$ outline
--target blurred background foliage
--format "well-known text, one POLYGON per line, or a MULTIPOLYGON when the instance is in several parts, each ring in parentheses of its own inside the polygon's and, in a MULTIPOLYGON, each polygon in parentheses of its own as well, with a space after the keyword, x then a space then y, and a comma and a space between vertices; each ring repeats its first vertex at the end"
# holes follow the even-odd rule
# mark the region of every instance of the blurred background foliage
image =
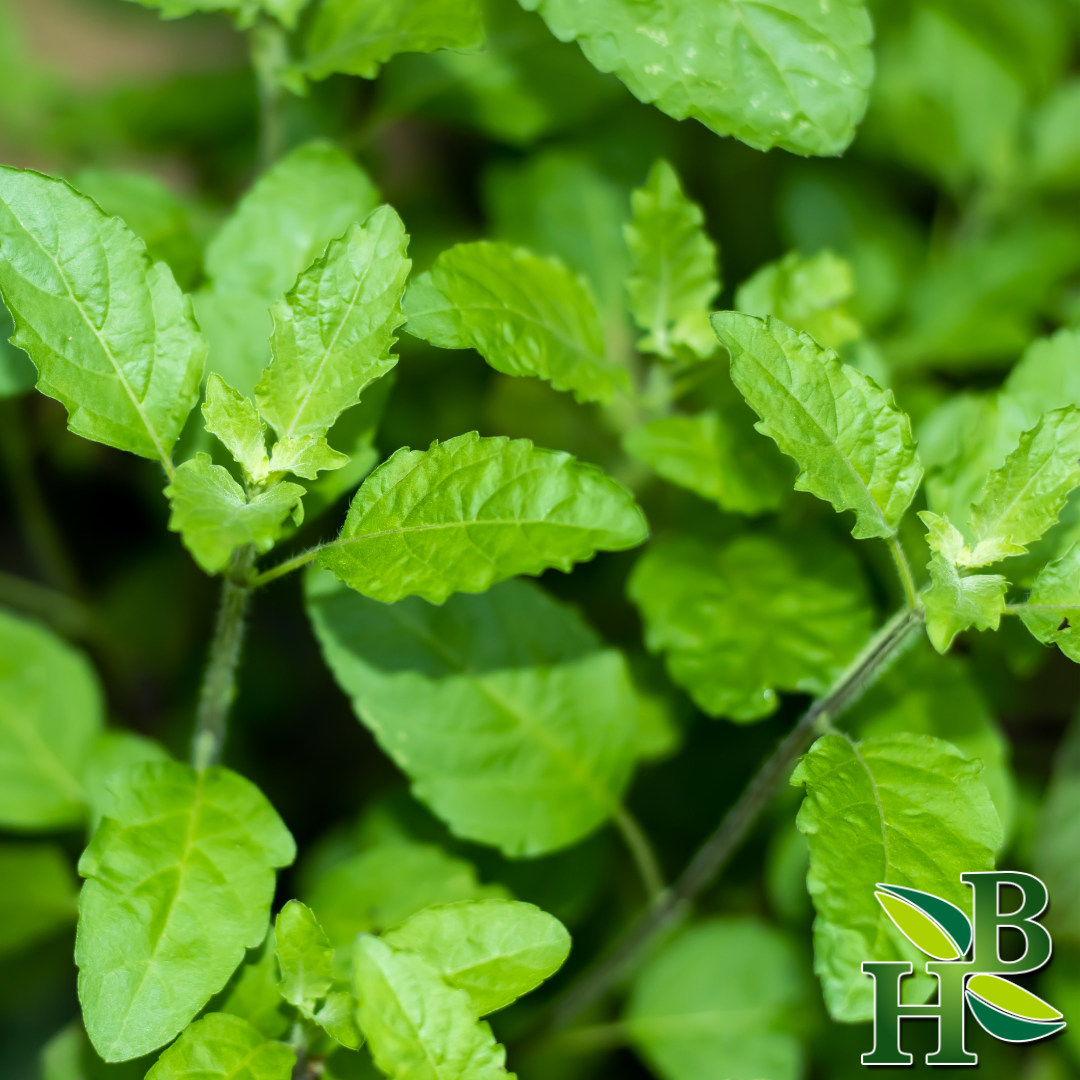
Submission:
MULTIPOLYGON (((1080 323, 1080 4, 1072 0, 877 0, 874 9, 877 73, 869 113, 843 159, 802 159, 778 150, 765 155, 642 104, 511 0, 485 0, 487 52, 395 56, 373 80, 335 75, 280 103, 280 148, 327 137, 361 164, 408 225, 415 271, 458 240, 504 238, 556 256, 588 279, 604 313, 609 352, 632 366, 634 336, 624 300, 630 196, 659 156, 673 162, 720 250, 723 290, 717 306, 773 314, 812 333, 893 391, 915 420, 929 473, 951 491, 992 464, 1005 410, 998 389, 1033 340, 1080 323)), ((260 168, 260 101, 244 38, 223 16, 199 16, 173 23, 124 0, 0 0, 0 162, 62 175, 130 225, 190 292, 207 284, 206 243, 260 168)), ((199 573, 167 526, 157 466, 68 434, 60 405, 27 389, 33 370, 13 356, 0 387, 0 600, 16 608, 49 606, 52 621, 93 655, 105 682, 112 721, 184 753, 216 598, 216 584, 199 573)), ((301 607, 299 580, 287 579, 256 598, 226 759, 265 791, 309 855, 283 877, 283 897, 389 835, 440 844, 480 876, 556 913, 575 934, 575 952, 555 988, 609 941, 643 903, 632 865, 610 828, 563 853, 520 863, 457 840, 409 796, 402 777, 358 722, 324 666, 301 607)), ((439 351, 403 334, 397 375, 375 442, 381 454, 467 431, 525 437, 598 463, 635 488, 657 537, 674 532, 713 541, 764 528, 792 537, 819 532, 847 545, 881 613, 897 600, 884 547, 851 544, 827 505, 797 494, 762 521, 732 516, 686 490, 664 483, 622 452, 616 422, 537 381, 496 374, 472 351, 439 351)), ((1014 624, 995 635, 969 635, 947 662, 915 650, 861 704, 849 723, 854 731, 924 730, 977 741, 1013 818, 1005 863, 1028 869, 1056 749, 1080 698, 1080 672, 1014 624)), ((635 552, 543 576, 546 589, 577 604, 604 637, 628 652, 659 710, 654 761, 638 771, 629 803, 656 842, 667 875, 678 871, 806 701, 791 695, 772 718, 751 727, 706 719, 643 650, 639 617, 624 595, 635 552)), ((0 926, 0 1076, 17 1080, 38 1075, 40 1048, 77 1015, 70 913, 57 913, 32 949, 6 953, 0 926)), ((794 827, 795 792, 785 792, 701 910, 770 920, 786 928, 808 982, 810 962, 804 847, 794 827)), ((1027 1051, 974 1036, 983 1074, 1053 1080, 1077 1073, 1080 1041, 1074 1030, 1027 1051)), ((799 1011, 811 1076, 839 1080, 858 1071, 870 1030, 830 1024, 817 1004, 799 1011)), ((526 1059, 527 1076, 647 1076, 642 1058, 604 1044, 602 1024, 592 1040, 526 1059)), ((1066 1011, 1080 996, 1077 957, 1062 940, 1052 998, 1066 1011)), ((532 1000, 495 1017, 496 1033, 511 1045, 528 1027, 532 1000)), ((344 512, 341 500, 305 525, 297 544, 331 536, 344 512)), ((141 1076, 135 1064, 87 1067, 86 1078, 141 1076)), ((749 961, 704 940, 736 978, 749 961)), ((713 408, 723 391, 703 382, 689 397, 713 408)), ((1063 379, 1080 380, 1080 354, 1063 359, 1063 379)), ((70 861, 83 841, 74 833, 61 843, 70 861)), ((909 542, 919 564, 925 550, 915 528, 909 542)), ((1022 378, 1005 387, 1022 398, 1022 378)))

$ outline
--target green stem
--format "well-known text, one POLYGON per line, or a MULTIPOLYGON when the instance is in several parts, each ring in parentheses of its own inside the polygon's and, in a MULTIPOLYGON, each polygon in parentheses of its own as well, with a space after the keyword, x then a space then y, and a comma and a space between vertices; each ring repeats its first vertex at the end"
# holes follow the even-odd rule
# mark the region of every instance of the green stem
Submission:
POLYGON ((322 547, 327 545, 322 545, 314 548, 250 578, 248 584, 251 589, 259 588, 306 565, 315 559, 322 547))
POLYGON ((198 702, 195 728, 191 743, 192 764, 199 770, 219 763, 225 739, 229 712, 236 695, 236 683, 251 587, 245 582, 254 558, 254 549, 249 546, 238 550, 233 556, 222 585, 221 603, 212 640, 209 659, 198 702))
POLYGON ((887 541, 897 569, 903 589, 906 603, 909 608, 914 608, 918 606, 918 592, 911 567, 901 541, 898 535, 892 535, 887 541))
POLYGON ((607 993, 634 959, 662 932, 687 914, 694 899, 710 886, 733 856, 771 800, 777 787, 788 778, 797 759, 809 748, 822 721, 836 719, 886 669, 890 661, 898 655, 923 617, 915 608, 906 608, 893 617, 876 635, 826 695, 814 702, 755 776, 709 838, 703 844, 675 883, 630 929, 607 956, 569 988, 555 1006, 550 1031, 559 1032, 607 993))
POLYGON ((7 475, 12 498, 26 545, 40 572, 49 585, 71 595, 80 595, 82 590, 73 564, 49 511, 38 481, 19 400, 0 402, 0 452, 7 475))
POLYGON ((262 17, 251 30, 250 47, 252 64, 256 75, 259 106, 258 171, 265 172, 280 156, 284 147, 284 135, 282 117, 282 106, 285 94, 280 75, 288 60, 288 46, 285 31, 273 18, 262 17))
POLYGON ((659 902, 665 890, 665 884, 654 849, 641 825, 628 809, 620 804, 613 819, 629 850, 641 878, 648 898, 651 903, 659 902))

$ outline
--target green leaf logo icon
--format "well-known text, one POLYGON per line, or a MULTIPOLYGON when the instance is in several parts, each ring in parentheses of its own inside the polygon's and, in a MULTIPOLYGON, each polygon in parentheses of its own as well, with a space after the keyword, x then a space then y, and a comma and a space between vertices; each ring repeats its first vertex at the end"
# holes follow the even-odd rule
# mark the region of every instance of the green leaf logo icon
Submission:
POLYGON ((958 907, 934 895, 910 888, 879 883, 875 895, 885 912, 905 937, 924 953, 938 960, 956 960, 964 957, 971 945, 972 931, 968 918, 958 907))
POLYGON ((1008 980, 992 974, 975 974, 967 983, 967 999, 973 1013, 980 1024, 991 1035, 1008 1042, 1026 1042, 1043 1038, 1065 1027, 1062 1014, 1038 997, 1008 980))

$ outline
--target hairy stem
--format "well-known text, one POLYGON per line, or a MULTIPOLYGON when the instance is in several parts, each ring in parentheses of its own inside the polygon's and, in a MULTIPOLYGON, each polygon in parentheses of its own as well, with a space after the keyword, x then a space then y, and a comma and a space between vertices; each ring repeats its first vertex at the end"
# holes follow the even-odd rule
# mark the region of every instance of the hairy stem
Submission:
POLYGON ((287 42, 284 29, 272 18, 264 17, 259 20, 251 31, 250 47, 252 63, 256 75, 259 104, 258 167, 260 173, 269 168, 280 156, 284 147, 284 136, 282 110, 285 91, 278 76, 288 59, 287 42))
POLYGON ((321 546, 312 549, 281 563, 264 572, 254 575, 248 582, 250 589, 259 588, 306 565, 315 559, 321 546))
POLYGON ((646 834, 637 820, 626 808, 620 805, 614 817, 614 821, 627 846, 642 880, 648 900, 653 903, 659 902, 665 888, 665 884, 654 849, 646 834))
POLYGON ((913 608, 917 606, 918 598, 918 592, 911 567, 901 541, 897 534, 888 539, 888 544, 895 563, 904 593, 907 606, 913 608))
POLYGON ((699 849, 672 888, 635 923, 604 959, 565 992, 552 1014, 551 1032, 559 1032, 598 1000, 614 985, 628 966, 657 935, 686 915, 694 899, 714 882, 770 802, 777 787, 788 778, 797 759, 808 749, 822 720, 833 720, 849 707, 899 653, 923 618, 915 608, 906 608, 885 625, 827 694, 813 703, 750 782, 739 799, 699 849))
POLYGON ((233 556, 223 581, 220 605, 197 709, 196 722, 191 744, 192 763, 198 770, 217 764, 220 760, 226 734, 228 715, 236 695, 236 681, 251 590, 245 579, 254 559, 254 549, 249 546, 238 550, 233 556))
POLYGON ((27 548, 42 576, 49 585, 71 595, 80 595, 81 589, 75 569, 49 511, 38 482, 20 403, 17 399, 0 403, 0 452, 6 472, 12 499, 27 548))

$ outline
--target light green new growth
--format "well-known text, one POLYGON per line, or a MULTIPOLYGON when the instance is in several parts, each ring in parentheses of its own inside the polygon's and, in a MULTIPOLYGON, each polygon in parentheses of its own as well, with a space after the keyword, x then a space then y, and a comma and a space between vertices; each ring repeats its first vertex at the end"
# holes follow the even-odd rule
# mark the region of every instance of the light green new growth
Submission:
POLYGON ((80 897, 80 924, 75 957, 79 970, 79 996, 87 1033, 104 1061, 123 1061, 146 1054, 173 1039, 226 982, 248 950, 260 944, 265 933, 275 882, 274 869, 289 865, 295 857, 294 840, 270 804, 252 783, 219 766, 200 772, 172 762, 136 765, 112 780, 112 801, 79 863, 79 873, 87 879, 80 897))
POLYGON ((132 0, 144 6, 159 9, 163 19, 175 19, 197 13, 223 11, 233 13, 236 17, 238 25, 242 28, 250 27, 261 13, 272 15, 288 28, 293 28, 306 0, 132 0))
POLYGON ((644 516, 628 490, 597 468, 559 452, 537 448, 527 439, 481 438, 475 431, 431 446, 426 452, 402 448, 368 477, 355 497, 339 538, 319 550, 318 560, 352 588, 375 599, 390 603, 413 594, 441 604, 455 591, 481 592, 500 580, 520 574, 536 574, 552 566, 567 572, 574 563, 592 558, 597 550, 621 550, 641 544, 648 532, 644 516))
POLYGON ((380 66, 396 54, 407 52, 429 53, 441 49, 480 50, 484 43, 484 32, 477 0, 402 0, 389 4, 376 0, 323 0, 304 41, 304 60, 298 68, 312 79, 322 79, 333 73, 353 74, 372 80, 377 76, 380 66))
POLYGON ((268 552, 280 534, 282 525, 289 515, 300 516, 305 489, 299 485, 286 482, 277 484, 249 500, 243 489, 222 466, 214 465, 208 454, 200 453, 177 469, 173 483, 164 490, 171 503, 170 530, 180 532, 184 543, 202 569, 211 575, 225 569, 235 549, 250 544, 259 552, 268 552))
POLYGON ((353 974, 360 1026, 367 1038, 375 1064, 390 1080, 506 1080, 505 1051, 495 1040, 488 1025, 478 1019, 468 994, 447 984, 436 969, 421 956, 410 951, 395 949, 380 939, 362 933, 354 946, 353 974))
POLYGON ((265 426, 251 400, 230 387, 218 374, 212 372, 207 381, 205 399, 202 408, 206 430, 218 438, 243 470, 248 481, 253 484, 260 484, 265 481, 270 471, 270 464, 265 445, 265 426))
POLYGON ((647 648, 665 654, 668 672, 707 714, 745 722, 772 714, 780 705, 778 690, 823 694, 864 645, 870 634, 872 615, 860 570, 848 550, 811 536, 788 542, 762 534, 739 537, 723 547, 710 547, 688 537, 671 540, 650 548, 634 567, 627 593, 643 615, 647 648))
POLYGON ((852 534, 857 538, 892 538, 923 477, 908 416, 897 408, 891 391, 883 391, 864 374, 840 362, 834 351, 820 347, 808 334, 796 332, 774 318, 763 320, 737 312, 718 312, 711 317, 715 331, 731 355, 731 379, 761 419, 758 430, 774 439, 782 451, 795 459, 801 470, 795 486, 831 503, 836 511, 855 510, 856 524, 852 534))
POLYGON ((279 1042, 268 1041, 251 1025, 239 1017, 222 1013, 210 1013, 189 1026, 162 1055, 146 1075, 146 1080, 264 1080, 290 1080, 296 1059, 292 1049, 279 1042))
POLYGON ((873 1014, 873 983, 860 972, 863 960, 909 960, 914 964, 913 999, 925 1002, 937 984, 922 972, 926 957, 902 937, 873 897, 876 883, 904 885, 938 895, 970 913, 971 892, 959 879, 962 872, 992 869, 1002 838, 1000 821, 980 776, 981 763, 966 760, 955 747, 929 736, 900 734, 870 738, 858 744, 843 735, 827 735, 818 740, 796 768, 790 783, 806 790, 796 823, 810 844, 810 868, 806 883, 818 915, 814 924, 815 966, 831 1018, 841 1022, 866 1022, 873 1014))
POLYGON ((282 440, 304 436, 323 437, 343 411, 356 403, 363 388, 392 369, 398 359, 389 352, 396 341, 394 331, 405 320, 399 305, 412 262, 406 257, 408 238, 401 220, 390 206, 381 206, 368 217, 363 226, 355 224, 300 276, 295 284, 273 307, 272 360, 254 389, 261 412, 282 440))
POLYGON ((631 257, 631 273, 626 282, 631 312, 637 325, 648 333, 638 342, 639 349, 673 359, 677 345, 686 347, 699 358, 706 359, 716 351, 716 340, 708 321, 708 312, 720 289, 716 248, 703 229, 704 216, 699 206, 685 197, 676 172, 668 162, 661 160, 654 164, 645 185, 632 193, 633 218, 623 227, 631 257))
POLYGON ((38 369, 38 389, 66 406, 70 429, 83 437, 160 461, 171 478, 173 446, 198 396, 207 346, 194 320, 190 300, 181 293, 165 263, 150 266, 143 243, 117 218, 111 218, 64 182, 33 172, 0 167, 0 293, 15 322, 14 343, 28 353, 38 369))
POLYGON ((1074 661, 1080 663, 1080 641, 1075 632, 1080 625, 1080 545, 1073 545, 1064 555, 1046 565, 1036 577, 1026 603, 1016 608, 1024 624, 1037 639, 1045 644, 1057 644, 1063 653, 1074 661))
POLYGON ((349 464, 352 459, 330 447, 325 437, 317 437, 312 434, 296 437, 288 437, 275 442, 269 463, 270 475, 289 472, 309 480, 315 480, 319 472, 337 470, 349 464))
POLYGON ((505 582, 480 596, 457 595, 439 609, 415 598, 389 606, 352 594, 325 575, 309 577, 309 613, 327 661, 339 684, 351 696, 355 711, 413 783, 413 791, 461 837, 500 847, 509 856, 536 856, 582 839, 616 812, 639 748, 638 704, 623 656, 603 644, 573 611, 553 601, 538 586, 522 581, 505 582))
POLYGON ((87 814, 84 769, 104 721, 104 700, 96 675, 85 657, 42 626, 0 610, 0 826, 7 829, 63 828, 79 824, 87 814))
POLYGON ((572 391, 578 401, 610 402, 617 391, 630 389, 627 371, 606 359, 604 332, 592 293, 585 282, 555 258, 545 258, 509 244, 485 241, 458 245, 442 253, 431 270, 415 279, 405 296, 406 331, 441 348, 475 348, 494 369, 513 376, 533 376, 549 381, 557 390, 572 391))
POLYGON ((55 844, 1 843, 0 848, 0 879, 5 883, 0 893, 0 958, 6 959, 53 935, 75 921, 77 909, 77 888, 69 862, 62 848, 55 844))
POLYGON ((426 908, 382 936, 393 948, 406 948, 421 955, 435 967, 450 985, 466 991, 479 1017, 494 1012, 534 989, 561 967, 570 951, 570 936, 560 921, 534 905, 508 900, 493 899, 426 908))
POLYGON ((539 11, 556 37, 563 41, 577 40, 588 59, 602 71, 615 73, 640 100, 653 104, 676 119, 695 118, 719 135, 731 135, 762 151, 777 145, 798 154, 836 155, 847 147, 866 108, 873 70, 871 21, 864 0, 765 0, 751 5, 735 0, 670 0, 663 4, 643 4, 635 0, 521 0, 523 7, 539 11))
POLYGON ((803 1073, 803 1051, 796 1033, 795 1015, 806 1003, 808 989, 799 959, 784 935, 754 918, 723 918, 700 923, 665 945, 637 975, 623 1021, 634 1043, 662 1080, 699 1080, 703 1077, 767 1077, 771 1080, 797 1080, 803 1073))

